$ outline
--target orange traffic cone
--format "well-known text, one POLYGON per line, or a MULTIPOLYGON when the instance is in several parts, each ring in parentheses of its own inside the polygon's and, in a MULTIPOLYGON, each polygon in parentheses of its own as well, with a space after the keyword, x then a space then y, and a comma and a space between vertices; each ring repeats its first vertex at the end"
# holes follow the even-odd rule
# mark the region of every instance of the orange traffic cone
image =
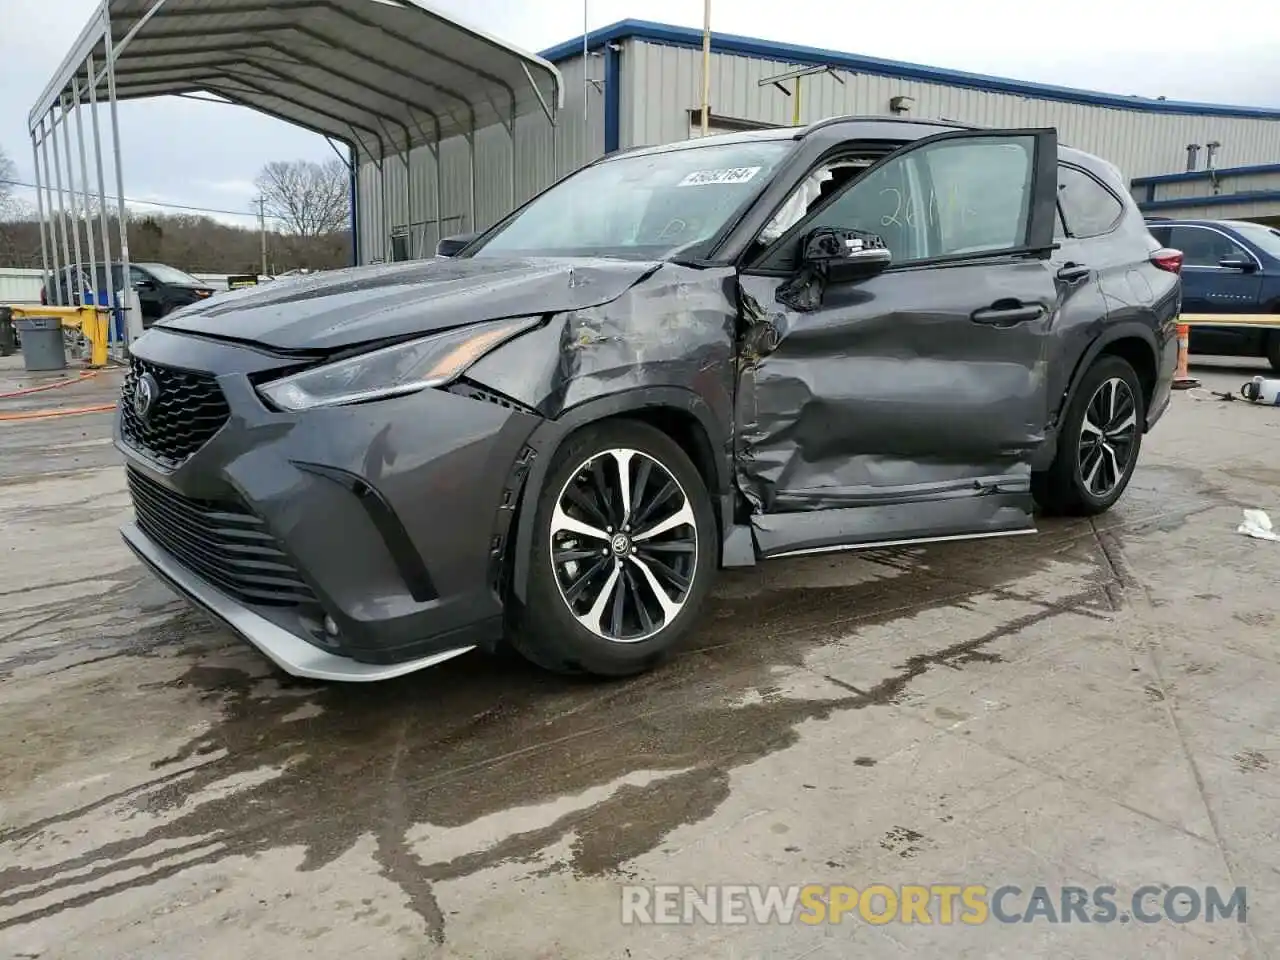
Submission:
POLYGON ((1189 325, 1181 323, 1177 326, 1178 347, 1177 366, 1172 384, 1172 389, 1186 389, 1198 387, 1202 384, 1198 379, 1192 378, 1189 374, 1189 325))

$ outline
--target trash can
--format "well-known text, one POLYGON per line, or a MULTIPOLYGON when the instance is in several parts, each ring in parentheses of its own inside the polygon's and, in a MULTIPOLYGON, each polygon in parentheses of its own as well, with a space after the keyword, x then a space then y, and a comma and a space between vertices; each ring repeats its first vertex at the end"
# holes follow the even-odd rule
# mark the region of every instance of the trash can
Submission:
POLYGON ((24 366, 27 371, 49 371, 66 369, 67 363, 64 338, 60 318, 54 317, 37 317, 13 321, 21 337, 24 366))
POLYGON ((0 307, 0 357, 9 356, 16 352, 17 347, 15 331, 13 325, 11 307, 0 307))

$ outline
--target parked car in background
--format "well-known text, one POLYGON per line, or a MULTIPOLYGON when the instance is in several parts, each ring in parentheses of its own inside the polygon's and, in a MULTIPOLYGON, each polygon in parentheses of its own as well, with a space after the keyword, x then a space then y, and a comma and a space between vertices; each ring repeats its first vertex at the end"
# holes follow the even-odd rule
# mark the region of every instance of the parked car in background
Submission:
MULTIPOLYGON (((1187 313, 1276 314, 1276 324, 1280 328, 1280 229, 1247 221, 1149 219, 1147 228, 1160 243, 1183 251, 1183 311, 1187 313)), ((1190 352, 1194 354, 1267 358, 1274 370, 1280 373, 1280 329, 1192 325, 1190 331, 1190 352)))
MULTIPOLYGON (((138 296, 144 328, 150 327, 155 321, 180 307, 195 303, 212 296, 216 291, 211 285, 169 265, 148 262, 130 264, 130 277, 132 285, 138 296)), ((79 305, 82 282, 88 277, 88 266, 79 268, 69 266, 62 269, 62 284, 55 284, 52 299, 46 283, 41 292, 41 303, 48 305, 79 305)), ((111 269, 111 286, 113 290, 121 289, 122 265, 114 262, 111 269)), ((106 272, 104 264, 97 264, 97 290, 106 290, 106 272)))
POLYGON ((446 258, 354 268, 233 292, 164 319, 134 343, 115 433, 136 511, 122 535, 150 569, 294 674, 337 680, 386 679, 506 640, 533 662, 554 671, 619 677, 651 668, 692 628, 718 568, 800 553, 1034 532, 1034 510, 1098 515, 1124 493, 1146 434, 1167 409, 1176 360, 1180 254, 1158 247, 1113 165, 1058 144, 1054 129, 982 130, 920 120, 839 118, 800 128, 749 131, 612 154, 563 179, 446 258))

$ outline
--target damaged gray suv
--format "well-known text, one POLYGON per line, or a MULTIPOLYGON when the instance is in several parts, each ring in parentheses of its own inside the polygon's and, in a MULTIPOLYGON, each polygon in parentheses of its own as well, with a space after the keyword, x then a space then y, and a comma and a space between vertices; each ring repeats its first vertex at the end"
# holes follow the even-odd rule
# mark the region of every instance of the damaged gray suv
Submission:
POLYGON ((808 552, 1033 532, 1035 502, 1043 511, 1094 514, 1108 509, 1127 487, 1144 435, 1167 408, 1176 356, 1180 253, 1158 247, 1112 165, 1059 145, 1053 129, 987 130, 891 119, 836 119, 811 126, 714 137, 611 155, 565 178, 445 259, 338 271, 232 293, 173 312, 136 342, 115 429, 136 511, 123 537, 153 571, 292 674, 343 681, 388 678, 504 642, 550 670, 620 677, 652 667, 692 628, 718 568, 808 552))

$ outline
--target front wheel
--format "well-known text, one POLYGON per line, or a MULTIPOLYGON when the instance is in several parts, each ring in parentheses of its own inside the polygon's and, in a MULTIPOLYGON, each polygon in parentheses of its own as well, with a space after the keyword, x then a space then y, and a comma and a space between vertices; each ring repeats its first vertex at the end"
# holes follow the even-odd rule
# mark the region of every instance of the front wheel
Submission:
POLYGON ((541 667, 561 673, 619 677, 642 672, 657 664, 690 630, 709 589, 717 564, 717 531, 712 503, 703 481, 687 454, 670 437, 645 423, 615 419, 585 428, 559 451, 537 501, 527 606, 518 611, 510 642, 524 656, 541 667))
POLYGON ((1140 382, 1131 365, 1121 357, 1108 355, 1099 358, 1085 373, 1063 419, 1054 462, 1046 472, 1032 475, 1033 495, 1044 513, 1093 516, 1105 512, 1118 500, 1127 487, 1139 456, 1145 420, 1145 401, 1140 382))

